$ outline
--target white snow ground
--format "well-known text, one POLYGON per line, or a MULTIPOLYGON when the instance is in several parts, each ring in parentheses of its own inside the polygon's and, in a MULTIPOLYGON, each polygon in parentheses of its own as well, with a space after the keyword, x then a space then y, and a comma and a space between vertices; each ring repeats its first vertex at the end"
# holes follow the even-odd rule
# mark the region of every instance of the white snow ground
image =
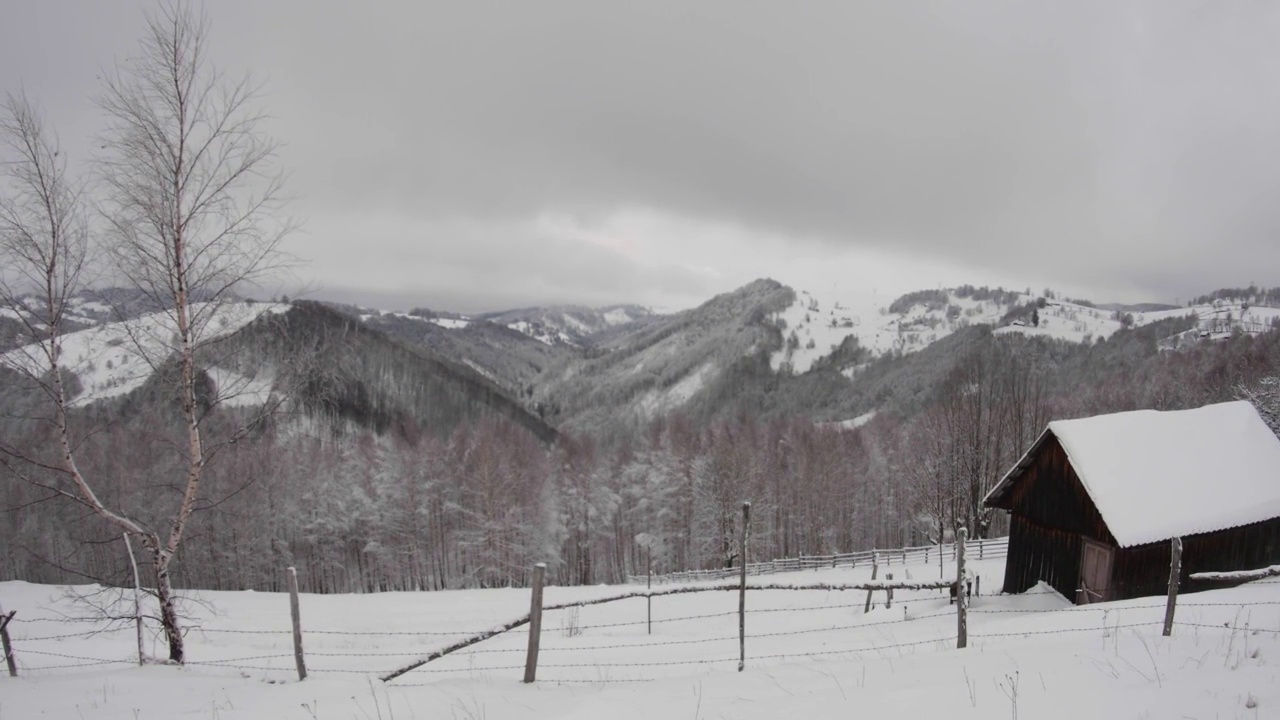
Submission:
MULTIPOLYGON (((653 598, 653 635, 646 634, 643 598, 581 608, 572 635, 570 610, 546 614, 538 683, 520 683, 527 635, 520 629, 452 655, 384 684, 370 673, 400 666, 465 634, 527 613, 528 590, 484 590, 301 597, 310 679, 297 683, 290 648, 288 601, 281 593, 199 592, 188 637, 190 666, 130 666, 134 638, 129 628, 80 637, 50 637, 92 631, 97 625, 53 620, 76 612, 56 587, 16 582, 0 583, 0 603, 19 612, 12 626, 21 678, 0 677, 0 718, 205 719, 266 718, 328 719, 415 718, 728 718, 858 717, 961 718, 1280 718, 1280 583, 1272 581, 1181 597, 1173 638, 1160 637, 1163 597, 1076 608, 1042 586, 1025 595, 973 598, 968 649, 955 649, 955 610, 939 592, 898 592, 892 608, 863 613, 864 592, 755 590, 747 595, 747 671, 737 673, 737 593, 713 592, 653 598), (78 666, 101 659, 120 660, 120 664, 78 666)), ((848 582, 866 578, 866 568, 769 575, 751 582, 848 582)), ((546 603, 612 596, 636 587, 548 588, 546 603)), ((880 570, 919 579, 938 577, 937 565, 884 566, 880 570)), ((998 586, 1004 560, 974 563, 987 589, 998 586)), ((148 648, 162 650, 149 635, 148 648)))

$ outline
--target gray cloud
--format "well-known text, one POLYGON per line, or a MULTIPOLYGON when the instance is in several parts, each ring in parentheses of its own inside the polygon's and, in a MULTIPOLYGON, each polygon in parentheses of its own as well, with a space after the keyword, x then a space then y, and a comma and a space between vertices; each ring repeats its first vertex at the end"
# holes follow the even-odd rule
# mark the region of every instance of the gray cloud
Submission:
POLYGON ((341 272, 331 272, 307 289, 309 294, 393 307, 419 306, 474 312, 549 303, 604 305, 625 299, 657 305, 688 306, 701 302, 718 289, 715 278, 697 268, 660 258, 653 260, 604 245, 589 232, 555 219, 504 223, 466 220, 424 221, 393 215, 370 215, 355 220, 320 217, 324 232, 307 232, 290 241, 294 255, 322 257, 341 272))
MULTIPOLYGON (((972 270, 972 281, 1085 287, 1125 299, 1185 297, 1223 284, 1279 283, 1280 169, 1280 6, 1264 3, 1056 3, 989 0, 981 3, 562 2, 372 3, 224 0, 210 5, 216 50, 228 68, 253 70, 269 80, 269 104, 310 232, 303 245, 321 286, 385 292, 383 277, 418 262, 422 272, 397 280, 395 293, 461 303, 635 300, 677 303, 804 259, 873 257, 908 286, 920 261, 972 270), (570 217, 592 232, 625 236, 628 251, 528 230, 549 214, 570 217), (668 219, 662 233, 627 221, 637 210, 668 219), (343 245, 354 241, 366 259, 357 265, 343 245), (734 244, 707 230, 734 226, 734 244), (376 233, 359 229, 369 217, 383 218, 376 233), (378 270, 381 256, 398 265, 378 270)), ((137 11, 106 12, 101 3, 64 3, 87 14, 42 7, 16 10, 75 27, 72 47, 49 46, 47 34, 0 30, 0 77, 7 86, 20 71, 33 94, 55 96, 52 109, 77 129, 86 122, 74 98, 93 89, 84 69, 107 63, 137 35, 137 11)))

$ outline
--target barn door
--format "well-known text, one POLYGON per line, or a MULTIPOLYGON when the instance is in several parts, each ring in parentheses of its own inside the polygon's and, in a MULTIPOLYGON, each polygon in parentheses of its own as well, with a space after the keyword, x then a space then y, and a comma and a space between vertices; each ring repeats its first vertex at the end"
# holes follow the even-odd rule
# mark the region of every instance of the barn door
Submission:
POLYGON ((1077 600, 1078 604, 1088 604, 1102 602, 1108 599, 1113 557, 1113 549, 1103 544, 1087 539, 1083 539, 1080 579, 1080 587, 1077 600))

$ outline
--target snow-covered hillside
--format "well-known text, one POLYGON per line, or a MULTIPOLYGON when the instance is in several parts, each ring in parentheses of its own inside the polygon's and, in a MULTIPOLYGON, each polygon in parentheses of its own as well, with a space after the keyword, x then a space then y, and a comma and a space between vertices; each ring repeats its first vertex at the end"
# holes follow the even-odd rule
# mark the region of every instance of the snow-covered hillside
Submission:
POLYGON ((650 309, 632 305, 618 305, 598 308, 550 306, 470 315, 455 313, 418 310, 409 313, 360 307, 354 307, 355 313, 364 323, 384 324, 392 318, 416 322, 431 323, 448 330, 464 330, 474 323, 485 322, 515 331, 549 346, 560 344, 578 347, 587 345, 598 335, 634 322, 654 317, 655 313, 650 309))
POLYGON ((1246 302, 1220 302, 1196 306, 1187 310, 1196 312, 1197 326, 1183 333, 1164 339, 1161 346, 1166 349, 1174 349, 1204 340, 1220 340, 1230 337, 1236 333, 1259 334, 1280 326, 1280 308, 1252 305, 1246 302))
POLYGON ((841 292, 813 292, 798 289, 795 302, 776 317, 783 322, 784 347, 771 357, 771 364, 775 371, 789 366, 793 373, 809 372, 817 361, 829 355, 849 336, 856 337, 859 346, 875 356, 894 351, 905 353, 917 351, 963 327, 982 323, 995 324, 1015 304, 1028 301, 1030 297, 1020 293, 1003 293, 998 297, 963 297, 953 290, 941 290, 918 302, 899 303, 905 307, 894 307, 896 298, 871 293, 841 292))
MULTIPOLYGON (((419 323, 429 323, 450 330, 464 330, 477 321, 469 316, 459 315, 453 317, 441 316, 426 316, 418 314, 363 308, 359 316, 362 322, 369 323, 374 320, 384 321, 388 318, 392 317, 419 323)), ((557 343, 574 344, 574 338, 562 330, 522 320, 500 324, 503 326, 548 345, 553 345, 557 343)), ((481 323, 489 320, 480 320, 481 323)))
MULTIPOLYGON (((113 319, 114 311, 112 307, 102 301, 83 296, 74 296, 67 301, 64 321, 76 326, 99 324, 113 319)), ((0 308, 0 316, 30 320, 41 317, 45 314, 41 309, 39 299, 33 295, 21 299, 23 305, 13 308, 0 308)))
POLYGON ((652 318, 657 314, 651 309, 634 305, 615 305, 598 308, 574 306, 557 306, 530 308, 490 313, 478 316, 485 320, 502 325, 527 335, 547 344, 563 343, 576 346, 588 345, 598 335, 635 322, 652 318))
POLYGON ((532 323, 522 320, 507 323, 506 327, 526 335, 547 345, 553 345, 557 343, 563 343, 571 345, 575 344, 572 337, 563 330, 555 327, 549 327, 540 323, 532 323))
POLYGON ((1162 320, 1195 314, 1197 321, 1196 328, 1164 340, 1165 347, 1172 347, 1205 339, 1221 339, 1238 332, 1256 334, 1271 330, 1274 323, 1280 322, 1280 308, 1255 306, 1245 302, 1221 302, 1153 311, 1121 312, 1052 300, 1048 300, 1044 308, 1039 309, 1039 327, 1024 323, 998 328, 997 333, 1015 332, 1030 335, 1043 335, 1078 342, 1110 337, 1131 319, 1133 326, 1141 326, 1162 320))
POLYGON ((428 323, 449 329, 463 329, 469 326, 472 321, 469 317, 463 315, 451 316, 431 316, 395 311, 385 311, 374 309, 362 308, 359 317, 361 321, 367 323, 371 320, 393 317, 415 322, 428 323))
MULTIPOLYGON (((170 356, 176 335, 176 322, 171 312, 153 312, 126 321, 112 322, 66 334, 61 339, 62 364, 79 380, 82 390, 74 399, 74 404, 81 405, 124 395, 142 386, 160 364, 170 356)), ((199 340, 204 342, 233 333, 264 314, 284 312, 289 305, 240 302, 221 304, 196 303, 192 307, 192 314, 200 325, 199 340)), ((265 391, 262 378, 246 378, 227 370, 211 369, 211 377, 220 382, 219 395, 233 402, 251 402, 265 391)), ((0 362, 23 372, 41 374, 47 370, 47 361, 38 345, 28 345, 0 355, 0 362)))
MULTIPOLYGON (((1162 637, 1163 596, 1076 607, 1042 584, 1021 595, 991 595, 1002 575, 1002 559, 973 562, 985 593, 972 599, 968 623, 969 648, 956 649, 956 610, 939 591, 898 591, 889 610, 878 592, 876 607, 864 614, 864 594, 825 590, 752 590, 746 595, 746 670, 738 672, 737 593, 709 592, 654 597, 650 630, 645 601, 630 600, 548 612, 543 619, 537 682, 521 683, 528 637, 523 627, 466 648, 383 684, 378 677, 465 637, 523 616, 529 609, 529 590, 506 589, 348 595, 302 595, 300 606, 309 678, 300 683, 294 671, 288 597, 280 593, 198 592, 188 605, 188 667, 138 666, 131 625, 66 621, 83 616, 58 587, 0 582, 0 600, 18 615, 10 626, 20 677, 0 679, 0 707, 5 718, 156 720, 163 718, 487 718, 760 718, 857 716, 920 718, 1241 718, 1277 717, 1280 699, 1274 661, 1280 654, 1280 583, 1264 580, 1236 588, 1179 596, 1172 637, 1162 637)), ((867 580, 870 568, 841 568, 751 578, 751 584, 845 583, 867 580)), ((546 605, 614 597, 643 586, 547 587, 546 605)), ((898 578, 937 578, 936 564, 884 567, 898 578)), ((152 627, 143 638, 148 653, 164 652, 152 627)))
POLYGON ((1141 326, 1165 319, 1197 315, 1198 327, 1166 342, 1167 346, 1229 336, 1234 332, 1261 333, 1280 323, 1280 308, 1260 306, 1241 301, 1144 311, 1126 312, 1053 297, 996 290, 965 288, 914 293, 896 299, 867 293, 798 291, 795 303, 774 317, 783 327, 784 347, 770 356, 773 369, 802 373, 810 370, 821 360, 830 356, 849 337, 857 338, 857 345, 871 357, 895 351, 903 353, 916 352, 966 326, 981 324, 995 325, 997 334, 1015 333, 1088 343, 1109 337, 1126 325, 1141 326))

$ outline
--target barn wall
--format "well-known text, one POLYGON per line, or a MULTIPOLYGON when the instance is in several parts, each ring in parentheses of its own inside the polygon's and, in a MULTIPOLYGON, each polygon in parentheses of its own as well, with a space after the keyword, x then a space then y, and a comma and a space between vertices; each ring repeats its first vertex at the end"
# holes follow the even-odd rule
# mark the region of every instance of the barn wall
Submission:
POLYGON ((1066 453, 1056 438, 1050 435, 1040 447, 1032 461, 1010 489, 1010 541, 1003 591, 1011 593, 1023 592, 1042 579, 1068 598, 1074 600, 1079 583, 1079 571, 1083 536, 1114 547, 1115 542, 1098 511, 1071 466, 1066 453))
POLYGON ((1011 528, 1004 591, 1011 593, 1024 592, 1042 579, 1068 598, 1073 598, 1079 583, 1079 570, 1081 546, 1080 536, 1076 533, 1039 525, 1024 517, 1015 515, 1011 519, 1011 528))
MULTIPOLYGON (((1189 574, 1201 572, 1221 572, 1256 569, 1280 563, 1280 518, 1235 528, 1185 537, 1184 541, 1180 592, 1194 592, 1219 587, 1223 584, 1189 580, 1189 574)), ((1113 583, 1117 588, 1116 599, 1167 594, 1171 543, 1166 541, 1120 550, 1117 554, 1113 583)))
MULTIPOLYGON (((1121 549, 1116 552, 1112 575, 1112 599, 1119 600, 1146 596, 1167 595, 1171 555, 1170 541, 1121 549)), ((1184 544, 1184 558, 1188 548, 1184 544)), ((1186 584, 1180 584, 1180 591, 1186 584)))

